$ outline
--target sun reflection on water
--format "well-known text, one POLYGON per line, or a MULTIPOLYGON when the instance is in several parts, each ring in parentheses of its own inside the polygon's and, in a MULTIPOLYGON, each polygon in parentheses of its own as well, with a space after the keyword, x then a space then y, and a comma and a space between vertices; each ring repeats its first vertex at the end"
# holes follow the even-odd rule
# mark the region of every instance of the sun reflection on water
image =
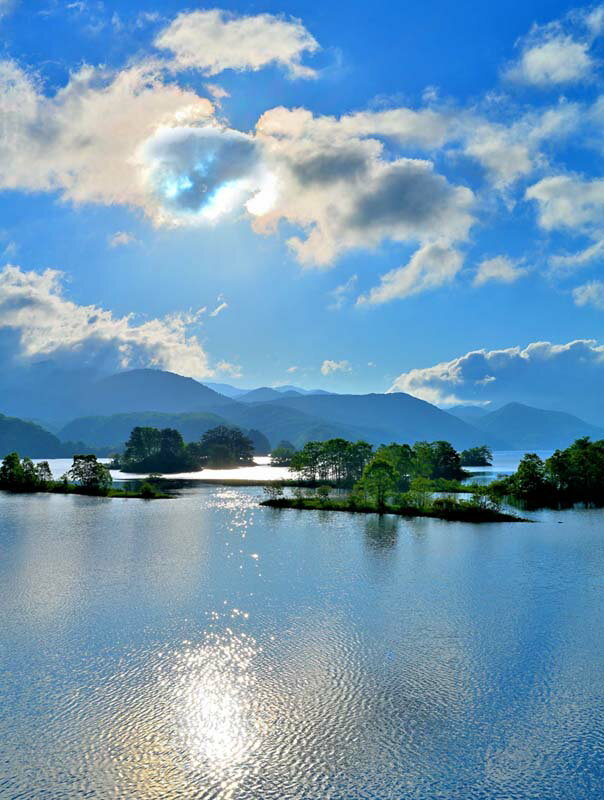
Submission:
POLYGON ((177 676, 175 701, 177 722, 176 729, 183 738, 190 758, 199 762, 210 762, 213 773, 224 765, 231 769, 245 760, 260 744, 263 728, 253 703, 254 683, 250 667, 258 649, 252 638, 241 634, 229 636, 229 629, 226 636, 209 635, 202 646, 185 650, 175 664, 177 676))

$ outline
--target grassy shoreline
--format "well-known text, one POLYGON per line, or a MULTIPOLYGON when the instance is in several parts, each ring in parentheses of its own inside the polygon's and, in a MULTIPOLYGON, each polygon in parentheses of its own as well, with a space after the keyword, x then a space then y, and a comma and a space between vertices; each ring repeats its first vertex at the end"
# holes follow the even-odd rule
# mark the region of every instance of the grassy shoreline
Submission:
POLYGON ((56 481, 43 487, 29 488, 17 488, 0 486, 0 491, 10 494, 25 494, 29 495, 40 494, 52 494, 75 495, 90 497, 98 497, 112 499, 142 499, 147 500, 164 499, 168 499, 174 496, 157 490, 151 493, 145 491, 116 488, 111 488, 107 491, 96 491, 73 484, 66 484, 60 481, 56 481))
POLYGON ((455 521, 479 523, 492 522, 530 522, 531 520, 493 509, 472 507, 468 508, 459 507, 446 510, 423 509, 412 507, 403 507, 386 505, 380 508, 373 505, 351 504, 347 498, 339 499, 299 498, 271 498, 261 502, 262 506, 282 509, 315 510, 370 514, 389 514, 408 518, 417 517, 433 518, 448 521, 455 521))

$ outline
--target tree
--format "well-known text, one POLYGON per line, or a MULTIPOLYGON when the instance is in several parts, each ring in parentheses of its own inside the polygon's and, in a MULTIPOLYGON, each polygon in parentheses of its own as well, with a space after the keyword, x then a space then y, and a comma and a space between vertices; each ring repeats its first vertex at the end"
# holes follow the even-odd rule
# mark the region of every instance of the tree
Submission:
POLYGON ((0 486, 11 489, 21 487, 23 483, 23 468, 18 453, 12 452, 4 457, 0 470, 0 486))
POLYGON ((275 500, 280 499, 283 495, 283 488, 281 484, 277 482, 273 482, 264 486, 263 489, 269 500, 275 500))
POLYGON ((410 482, 409 492, 407 494, 407 500, 411 506, 422 509, 426 508, 430 504, 432 497, 432 484, 430 479, 420 476, 418 476, 410 482))
POLYGON ((38 475, 35 464, 33 462, 29 457, 25 457, 21 462, 22 472, 22 484, 24 489, 31 490, 35 490, 39 484, 38 475))
POLYGON ((432 471, 430 475, 425 477, 437 478, 454 479, 463 477, 464 473, 461 466, 461 460, 459 454, 448 441, 434 441, 430 446, 432 454, 432 471))
POLYGON ((470 448, 462 451, 460 457, 462 466, 491 466, 493 457, 491 449, 485 445, 470 448))
POLYGON ((367 496, 375 503, 379 509, 384 507, 389 496, 396 486, 399 475, 397 471, 389 460, 380 456, 376 456, 373 460, 368 463, 365 468, 360 482, 367 496))
POLYGON ((72 466, 67 474, 68 479, 77 485, 94 494, 106 494, 109 490, 112 484, 112 478, 109 469, 103 464, 98 461, 96 455, 74 455, 72 466))
POLYGON ((239 466, 253 463, 253 446, 251 441, 239 428, 220 425, 204 433, 196 450, 209 466, 226 468, 239 466))
POLYGON ((326 502, 328 499, 332 488, 328 485, 322 485, 317 488, 317 495, 322 502, 326 502))
POLYGON ((53 480, 53 476, 48 461, 42 461, 37 464, 36 469, 37 477, 39 485, 43 488, 47 487, 53 480))
POLYGON ((275 466, 290 466, 292 458, 296 452, 295 446, 290 442, 286 440, 282 440, 271 452, 271 464, 275 466))
POLYGON ((551 485, 547 482, 545 465, 541 458, 535 453, 527 453, 520 462, 517 471, 512 477, 511 484, 513 496, 530 506, 537 506, 546 502, 550 494, 549 490, 551 485))
POLYGON ((159 429, 151 427, 142 427, 138 426, 133 429, 125 446, 124 455, 124 461, 129 464, 137 464, 159 453, 161 448, 162 437, 159 429))

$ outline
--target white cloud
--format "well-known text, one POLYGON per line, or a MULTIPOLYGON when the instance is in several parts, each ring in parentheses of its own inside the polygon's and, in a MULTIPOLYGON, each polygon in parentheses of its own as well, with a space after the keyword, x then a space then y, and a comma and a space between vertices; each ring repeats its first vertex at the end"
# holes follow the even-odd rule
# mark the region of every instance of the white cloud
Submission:
POLYGON ((356 302, 360 305, 377 305, 403 298, 450 283, 455 277, 461 268, 463 261, 462 255, 457 251, 445 245, 438 243, 430 243, 417 250, 406 265, 393 270, 382 276, 379 285, 371 289, 368 294, 360 296, 356 302))
POLYGON ((152 217, 158 213, 159 200, 148 192, 136 154, 141 145, 162 125, 196 124, 211 117, 214 109, 209 101, 174 85, 164 83, 159 73, 150 66, 132 67, 116 74, 87 66, 72 74, 67 85, 49 98, 39 91, 36 81, 12 62, 0 62, 0 109, 3 119, 3 135, 0 141, 0 188, 30 191, 58 191, 63 198, 77 204, 82 203, 122 204, 141 207, 152 217))
POLYGON ((525 268, 518 266, 518 262, 510 259, 505 256, 498 256, 493 258, 484 260, 480 263, 473 282, 474 286, 478 287, 492 281, 510 284, 525 276, 528 272, 525 268))
POLYGON ((519 61, 506 72, 506 77, 511 80, 539 87, 547 87, 552 85, 569 84, 576 83, 590 77, 594 67, 594 62, 589 53, 589 43, 576 41, 570 36, 560 35, 539 43, 526 47, 523 51, 519 61))
POLYGON ((526 190, 526 198, 538 202, 539 224, 546 230, 562 229, 589 232, 603 227, 604 213, 604 179, 584 179, 575 175, 559 175, 543 179, 526 190))
POLYGON ((352 370, 349 362, 346 360, 337 361, 333 360, 324 360, 321 366, 321 372, 325 377, 335 372, 351 372, 352 370))
POLYGON ((212 223, 233 212, 241 212, 248 201, 258 198, 267 176, 259 146, 253 137, 235 130, 215 125, 189 126, 162 126, 145 142, 138 152, 145 176, 144 181, 149 197, 155 198, 154 216, 157 222, 174 225, 212 223))
POLYGON ((206 354, 197 338, 189 333, 190 327, 198 322, 198 314, 178 314, 137 323, 132 316, 116 317, 111 312, 92 305, 86 306, 79 305, 63 296, 62 274, 55 270, 47 270, 41 273, 23 271, 17 266, 9 266, 0 271, 0 329, 14 332, 18 337, 20 357, 26 359, 47 357, 81 366, 86 365, 109 370, 142 367, 158 367, 196 378, 210 377, 213 373, 206 354))
POLYGON ((157 48, 170 51, 173 55, 173 66, 177 69, 198 69, 208 75, 214 75, 228 69, 239 70, 258 70, 275 63, 287 69, 293 77, 308 78, 316 76, 314 70, 301 64, 301 58, 306 53, 312 53, 319 49, 318 43, 299 21, 265 13, 252 16, 238 16, 216 9, 207 11, 184 12, 178 15, 175 19, 154 41, 157 48))
POLYGON ((124 246, 137 242, 136 236, 130 232, 122 231, 118 231, 109 237, 108 242, 110 247, 113 248, 124 246))
POLYGON ((240 378, 243 374, 241 366, 230 362, 224 361, 219 361, 216 365, 216 370, 229 377, 234 378, 240 378))
POLYGON ((217 317, 220 313, 228 308, 228 303, 223 301, 208 315, 211 317, 217 317))
POLYGON ((403 391, 431 402, 441 404, 522 402, 538 407, 565 410, 604 423, 604 415, 600 400, 604 387, 604 347, 593 340, 576 340, 560 345, 544 342, 535 342, 524 348, 518 347, 488 351, 483 349, 470 352, 458 358, 426 368, 410 370, 398 376, 389 391, 403 391))
POLYGON ((299 369, 299 367, 297 366, 292 366, 286 369, 287 373, 288 373, 292 374, 297 372, 299 369))
POLYGON ((333 299, 328 308, 330 310, 340 310, 345 304, 356 289, 358 277, 355 273, 344 283, 338 286, 329 293, 333 299))
POLYGON ((578 268, 585 266, 595 261, 604 259, 604 239, 600 239, 587 247, 574 253, 566 254, 562 255, 560 254, 550 257, 549 262, 552 267, 557 270, 564 270, 578 268))
POLYGON ((519 59, 506 70, 504 75, 507 79, 539 88, 546 88, 574 84, 591 78, 597 65, 596 61, 590 52, 594 39, 603 32, 604 6, 597 6, 590 9, 581 8, 572 10, 563 17, 543 25, 534 25, 529 34, 521 39, 519 43, 521 51, 519 59))
POLYGON ((581 307, 590 305, 600 310, 604 310, 604 282, 600 281, 593 281, 575 288, 572 292, 573 298, 576 305, 581 307))

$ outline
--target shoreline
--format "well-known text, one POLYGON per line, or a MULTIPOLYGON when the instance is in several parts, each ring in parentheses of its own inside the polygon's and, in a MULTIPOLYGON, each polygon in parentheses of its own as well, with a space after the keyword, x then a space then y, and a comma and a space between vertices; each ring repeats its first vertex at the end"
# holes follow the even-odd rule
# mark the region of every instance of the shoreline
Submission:
POLYGON ((302 511, 330 511, 362 514, 393 515, 408 518, 418 517, 440 519, 445 521, 478 523, 497 522, 534 522, 532 520, 504 512, 478 508, 468 509, 461 508, 448 510, 436 511, 427 509, 423 510, 418 508, 385 506, 382 510, 372 506, 351 506, 347 500, 325 500, 277 498, 261 501, 260 506, 282 509, 292 509, 302 511))

